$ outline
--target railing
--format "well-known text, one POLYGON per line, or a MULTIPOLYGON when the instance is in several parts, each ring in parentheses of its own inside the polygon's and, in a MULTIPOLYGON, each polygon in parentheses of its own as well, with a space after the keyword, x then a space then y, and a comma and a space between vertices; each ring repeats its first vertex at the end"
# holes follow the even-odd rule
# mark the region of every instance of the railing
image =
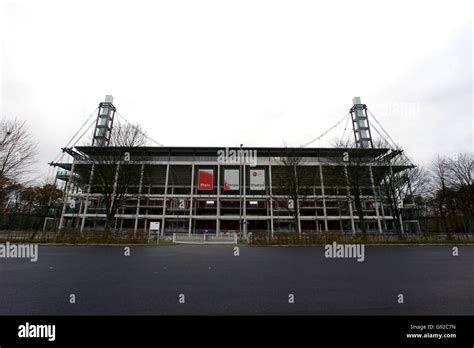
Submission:
POLYGON ((268 233, 253 233, 249 234, 249 244, 273 244, 278 245, 285 244, 308 244, 321 245, 335 242, 340 243, 353 243, 376 244, 380 243, 397 244, 420 244, 453 243, 474 243, 474 234, 456 233, 452 233, 452 239, 449 239, 445 233, 433 233, 403 234, 402 239, 397 233, 368 233, 365 235, 360 232, 354 233, 345 233, 338 231, 319 232, 315 231, 311 232, 305 231, 306 233, 299 234, 294 232, 281 232, 275 233, 273 237, 268 233))
MULTIPOLYGON (((364 243, 368 244, 387 243, 401 244, 452 243, 474 243, 474 234, 452 232, 452 239, 448 240, 446 233, 430 233, 404 234, 401 240, 397 234, 391 233, 369 233, 365 236, 361 233, 342 233, 338 231, 319 232, 315 231, 305 231, 300 235, 294 232, 275 232, 273 238, 268 231, 248 231, 248 243, 253 244, 324 244, 335 242, 342 243, 364 243)), ((121 244, 125 243, 136 244, 149 244, 149 233, 139 230, 135 232, 131 229, 113 232, 106 232, 102 230, 84 230, 82 234, 78 229, 64 229, 60 232, 46 231, 28 231, 0 230, 0 243, 10 242, 15 243, 27 242, 32 243, 68 243, 75 244, 88 243, 121 244)), ((202 234, 173 233, 172 239, 174 243, 195 244, 236 244, 238 240, 238 234, 234 232, 222 233, 218 235, 206 233, 202 234)), ((156 243, 156 237, 150 241, 156 243)))
POLYGON ((219 236, 211 234, 183 234, 173 233, 173 243, 192 244, 237 244, 238 239, 236 234, 219 235, 219 236))
POLYGON ((0 231, 0 243, 8 242, 53 243, 67 243, 73 244, 90 243, 119 244, 127 243, 134 244, 144 244, 148 243, 148 234, 143 231, 124 230, 115 232, 99 230, 86 230, 81 233, 78 229, 64 229, 59 232, 54 231, 37 231, 36 233, 32 231, 0 231))

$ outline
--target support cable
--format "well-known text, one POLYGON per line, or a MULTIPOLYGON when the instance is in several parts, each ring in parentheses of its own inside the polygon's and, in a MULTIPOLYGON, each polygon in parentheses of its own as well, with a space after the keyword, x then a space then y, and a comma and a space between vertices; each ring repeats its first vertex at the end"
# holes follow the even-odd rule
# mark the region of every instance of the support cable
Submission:
MULTIPOLYGON (((148 139, 152 142, 159 146, 163 147, 164 145, 150 137, 146 132, 143 132, 143 133, 147 139, 148 139)), ((133 127, 134 125, 130 122, 121 114, 117 111, 116 113, 118 117, 124 121, 129 125, 133 127)))
MULTIPOLYGON (((81 131, 84 127, 95 114, 98 109, 98 107, 97 106, 94 110, 81 126, 76 132, 73 136, 64 147, 68 147, 71 143, 81 131)), ((62 159, 63 152, 62 152, 58 154, 52 162, 52 163, 57 162, 58 158, 61 156, 62 159)), ((84 132, 76 141, 74 144, 75 144, 81 139, 84 134, 84 132)), ((88 130, 90 127, 89 125, 89 127, 88 130)))
MULTIPOLYGON (((387 137, 389 137, 390 141, 390 142, 383 136, 376 126, 372 123, 371 128, 373 128, 376 132, 383 140, 387 141, 388 145, 392 146, 393 148, 392 150, 400 149, 399 148, 383 127, 375 118, 372 113, 369 112, 372 116, 376 122, 378 126, 382 127, 381 128, 384 132, 387 137)), ((409 157, 405 154, 405 151, 401 150, 401 154, 400 161, 401 161, 400 165, 405 165, 414 166, 412 162, 409 157)))
POLYGON ((390 142, 391 142, 391 145, 395 148, 397 148, 397 146, 395 142, 384 128, 380 123, 372 112, 367 108, 367 110, 371 116, 375 121, 377 125, 378 125, 385 134, 390 142))
POLYGON ((75 147, 75 146, 79 140, 83 139, 82 138, 90 129, 96 122, 96 120, 94 119, 87 128, 80 136, 72 145, 71 147, 75 147))
MULTIPOLYGON (((99 107, 96 107, 89 117, 86 120, 82 125, 80 128, 74 135, 66 145, 65 147, 68 147, 71 143, 73 140, 77 135, 89 121, 96 112, 98 108, 99 107)), ((82 136, 78 138, 75 143, 83 136, 81 135, 82 136)))
POLYGON ((388 141, 386 139, 381 133, 378 129, 373 123, 371 126, 371 128, 373 128, 380 137, 383 140, 387 142, 388 145, 388 141))
POLYGON ((341 137, 342 140, 344 140, 344 137, 349 123, 350 117, 349 118, 349 113, 346 115, 348 116, 346 121, 342 136, 341 137))
POLYGON ((331 127, 320 135, 308 142, 300 146, 300 148, 306 147, 306 146, 310 145, 316 141, 320 139, 331 131, 335 128, 343 121, 344 121, 349 114, 349 113, 345 115, 344 116, 344 117, 339 120, 335 125, 331 127))

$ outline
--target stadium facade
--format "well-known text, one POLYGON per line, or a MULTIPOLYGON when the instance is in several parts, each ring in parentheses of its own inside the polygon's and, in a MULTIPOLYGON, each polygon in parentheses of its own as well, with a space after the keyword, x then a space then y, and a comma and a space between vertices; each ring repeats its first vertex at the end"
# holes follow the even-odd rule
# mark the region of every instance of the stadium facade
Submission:
MULTIPOLYGON (((104 228, 106 219, 103 189, 98 173, 98 167, 108 165, 116 169, 110 183, 117 191, 123 169, 133 174, 126 184, 124 199, 115 216, 113 226, 115 230, 147 231, 158 228, 162 236, 178 233, 198 234, 209 233, 219 235, 242 232, 243 237, 249 233, 267 233, 272 236, 279 232, 298 231, 302 233, 329 231, 355 232, 360 230, 360 206, 363 210, 363 219, 368 231, 378 233, 395 231, 394 219, 380 186, 387 175, 408 170, 410 166, 394 166, 389 163, 394 154, 393 149, 373 147, 365 106, 356 97, 350 112, 353 124, 355 148, 294 148, 272 147, 261 148, 239 147, 235 148, 213 147, 119 147, 107 146, 113 127, 115 109, 110 98, 99 105, 93 145, 62 149, 73 157, 71 163, 52 163, 61 168, 56 177, 64 182, 65 196, 58 228, 76 228, 82 230, 104 228), (351 183, 348 159, 357 159, 359 178, 356 186, 351 183), (287 177, 291 160, 297 159, 298 165, 293 168, 300 190, 290 186, 287 177), (296 215, 294 197, 298 200, 296 215), (355 204, 359 200, 359 211, 355 204)), ((404 221, 401 227, 408 231, 415 221, 412 216, 411 221, 404 221)))

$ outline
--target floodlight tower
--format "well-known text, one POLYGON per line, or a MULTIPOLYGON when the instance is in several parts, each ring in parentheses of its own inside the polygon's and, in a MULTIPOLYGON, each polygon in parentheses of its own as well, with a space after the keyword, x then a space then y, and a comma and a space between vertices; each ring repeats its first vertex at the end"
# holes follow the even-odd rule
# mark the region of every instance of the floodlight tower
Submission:
POLYGON ((373 148, 373 143, 371 135, 370 127, 367 114, 367 106, 361 103, 360 97, 353 97, 353 105, 350 111, 351 116, 356 147, 361 148, 373 148))
POLYGON ((98 109, 98 113, 92 142, 92 146, 98 146, 100 147, 109 146, 112 128, 116 109, 113 103, 113 96, 109 95, 105 95, 105 101, 100 103, 98 109))

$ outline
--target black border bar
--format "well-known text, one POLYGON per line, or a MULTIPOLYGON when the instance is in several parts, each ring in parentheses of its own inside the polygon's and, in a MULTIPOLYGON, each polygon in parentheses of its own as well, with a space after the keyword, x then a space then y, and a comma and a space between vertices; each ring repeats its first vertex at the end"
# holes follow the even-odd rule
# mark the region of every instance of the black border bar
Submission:
POLYGON ((474 316, 7 316, 0 318, 0 348, 6 348, 20 345, 49 346, 69 344, 124 344, 136 346, 146 344, 249 344, 283 344, 287 345, 306 344, 343 344, 347 345, 362 344, 384 344, 420 346, 433 346, 437 345, 452 346, 474 347, 474 316), (45 338, 18 338, 19 326, 28 323, 38 325, 55 325, 55 342, 50 342, 45 338), (455 333, 457 338, 407 338, 408 333, 455 333), (422 331, 413 329, 412 325, 432 325, 432 329, 422 331))

